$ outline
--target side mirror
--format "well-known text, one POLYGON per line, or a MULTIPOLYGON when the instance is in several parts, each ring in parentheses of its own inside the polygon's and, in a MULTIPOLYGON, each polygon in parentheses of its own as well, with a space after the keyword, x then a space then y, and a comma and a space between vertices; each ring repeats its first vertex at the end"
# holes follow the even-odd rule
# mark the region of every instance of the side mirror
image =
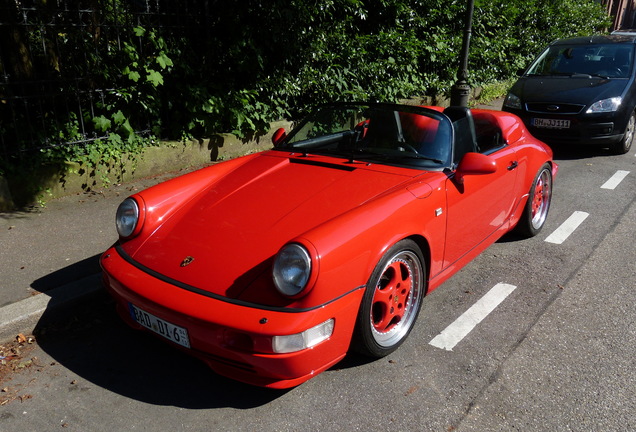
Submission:
POLYGON ((272 136, 272 142, 274 146, 275 147, 279 145, 287 136, 287 134, 284 128, 280 128, 276 130, 272 136))
POLYGON ((458 183, 463 184, 465 175, 482 175, 494 173, 498 169, 494 159, 481 153, 469 152, 464 155, 457 168, 455 174, 455 178, 458 183))

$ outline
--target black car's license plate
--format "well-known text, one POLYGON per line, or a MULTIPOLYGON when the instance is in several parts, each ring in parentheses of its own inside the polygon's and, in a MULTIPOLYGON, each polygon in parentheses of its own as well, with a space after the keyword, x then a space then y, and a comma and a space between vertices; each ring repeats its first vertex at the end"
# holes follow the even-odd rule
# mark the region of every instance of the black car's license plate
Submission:
POLYGON ((540 128, 563 129, 570 128, 570 120, 558 119, 533 118, 531 122, 533 126, 540 128))
POLYGON ((135 321, 144 327, 175 343, 190 349, 190 343, 187 329, 176 325, 162 319, 139 308, 131 303, 129 303, 129 308, 131 316, 135 321))

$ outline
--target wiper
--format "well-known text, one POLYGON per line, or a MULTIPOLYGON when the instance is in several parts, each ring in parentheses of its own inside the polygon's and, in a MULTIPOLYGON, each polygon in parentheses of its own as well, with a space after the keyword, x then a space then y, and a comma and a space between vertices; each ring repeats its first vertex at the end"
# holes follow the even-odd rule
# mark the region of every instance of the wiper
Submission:
POLYGON ((349 161, 351 164, 355 160, 363 160, 372 159, 386 161, 402 159, 425 160, 434 162, 438 164, 445 162, 439 159, 419 154, 411 153, 401 153, 397 154, 393 152, 391 153, 383 153, 362 149, 358 149, 351 153, 349 161))
POLYGON ((611 78, 607 75, 603 75, 595 73, 590 73, 592 74, 588 74, 590 77, 594 77, 604 79, 609 79, 611 78))
POLYGON ((341 141, 345 139, 350 139, 354 135, 354 131, 343 131, 326 135, 322 135, 317 137, 310 138, 300 141, 289 144, 288 147, 291 149, 317 149, 328 146, 341 141))
POLYGON ((585 77, 590 78, 594 77, 599 78, 606 79, 610 78, 607 76, 594 73, 574 72, 555 72, 557 71, 546 74, 530 74, 526 76, 554 76, 577 77, 585 77))
POLYGON ((364 149, 358 149, 354 148, 349 154, 349 162, 352 163, 356 160, 370 159, 377 159, 384 160, 388 158, 388 154, 376 152, 370 150, 364 149))
POLYGON ((399 158, 415 159, 432 161, 439 164, 441 164, 445 161, 439 159, 419 154, 404 154, 399 156, 401 157, 399 158))

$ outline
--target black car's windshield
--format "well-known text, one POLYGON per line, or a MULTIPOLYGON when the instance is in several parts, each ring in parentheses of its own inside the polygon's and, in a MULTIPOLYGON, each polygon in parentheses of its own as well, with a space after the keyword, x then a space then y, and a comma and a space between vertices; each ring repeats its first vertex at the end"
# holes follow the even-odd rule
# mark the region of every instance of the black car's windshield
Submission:
POLYGON ((371 161, 381 163, 429 168, 441 168, 449 163, 451 152, 452 126, 449 120, 439 112, 426 108, 389 104, 335 104, 324 106, 315 111, 296 127, 278 148, 306 153, 323 154, 355 160, 371 161))
POLYGON ((553 76, 586 76, 606 78, 628 78, 632 68, 633 62, 633 45, 619 44, 615 44, 552 45, 538 57, 528 70, 526 75, 553 76))

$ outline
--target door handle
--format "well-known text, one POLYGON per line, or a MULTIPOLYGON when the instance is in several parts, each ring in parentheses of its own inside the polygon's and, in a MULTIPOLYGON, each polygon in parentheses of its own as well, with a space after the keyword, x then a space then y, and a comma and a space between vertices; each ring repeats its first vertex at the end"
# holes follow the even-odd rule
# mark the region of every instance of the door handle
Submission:
POLYGON ((510 164, 507 168, 508 171, 511 171, 517 168, 518 166, 518 162, 516 161, 514 161, 510 163, 510 164))

